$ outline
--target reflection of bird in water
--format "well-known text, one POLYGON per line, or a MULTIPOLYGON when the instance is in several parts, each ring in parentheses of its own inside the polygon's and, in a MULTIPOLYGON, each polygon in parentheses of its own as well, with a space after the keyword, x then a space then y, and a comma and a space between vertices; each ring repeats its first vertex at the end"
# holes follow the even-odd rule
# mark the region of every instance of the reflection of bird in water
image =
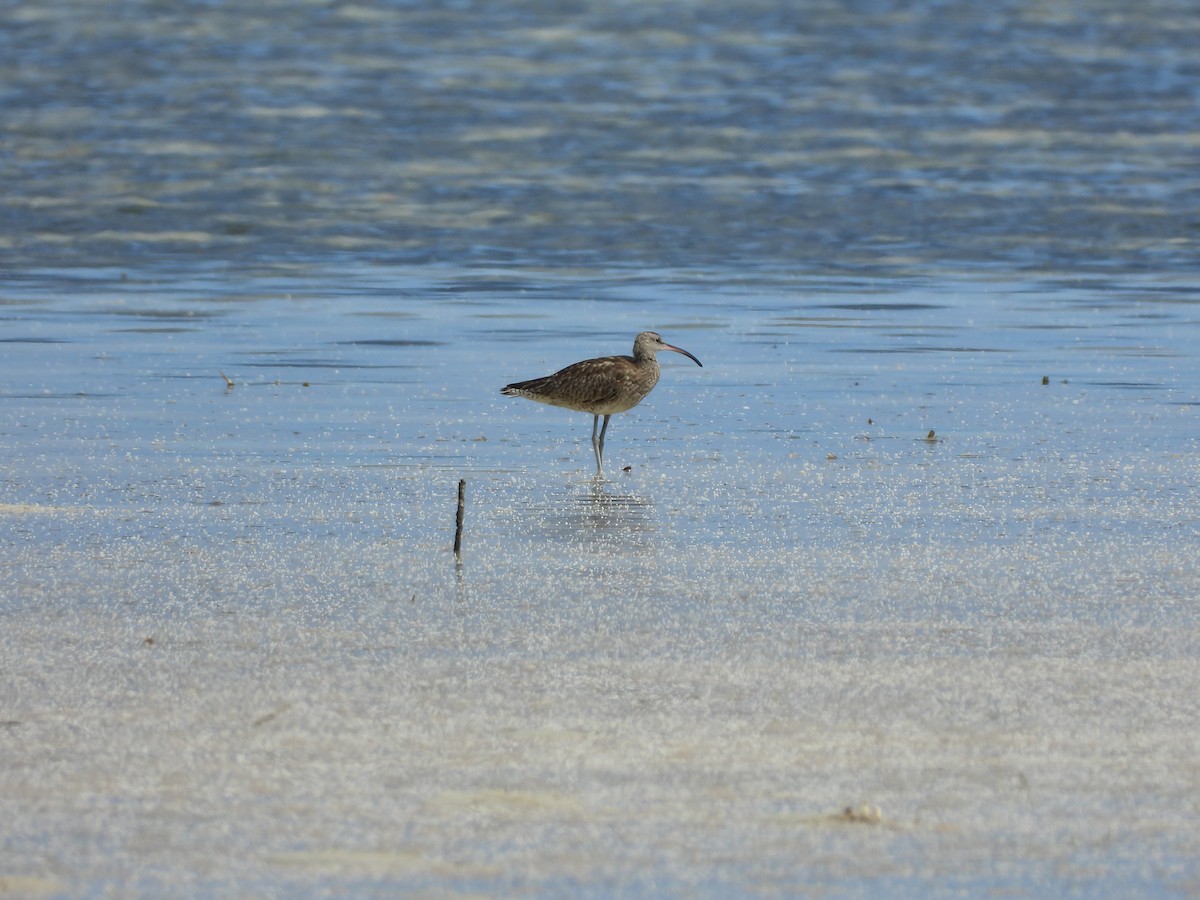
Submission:
POLYGON ((545 506, 538 506, 529 520, 539 540, 573 547, 588 556, 626 556, 654 550, 653 536, 657 529, 652 500, 646 497, 623 493, 610 495, 605 489, 605 482, 594 480, 582 492, 558 495, 547 499, 545 506))
POLYGON ((650 500, 631 494, 608 494, 600 482, 592 482, 592 486, 588 493, 574 497, 571 515, 579 515, 595 525, 602 527, 618 526, 624 530, 632 529, 636 530, 649 527, 648 513, 651 509, 650 500))
POLYGON ((504 395, 525 397, 539 402, 593 414, 592 442, 597 464, 597 479, 603 476, 602 462, 605 435, 612 415, 632 409, 651 392, 660 377, 660 367, 656 355, 659 350, 669 350, 686 356, 701 367, 700 361, 688 351, 665 343, 658 333, 642 332, 635 338, 632 356, 614 356, 589 359, 571 365, 551 375, 505 386, 501 391, 504 395))

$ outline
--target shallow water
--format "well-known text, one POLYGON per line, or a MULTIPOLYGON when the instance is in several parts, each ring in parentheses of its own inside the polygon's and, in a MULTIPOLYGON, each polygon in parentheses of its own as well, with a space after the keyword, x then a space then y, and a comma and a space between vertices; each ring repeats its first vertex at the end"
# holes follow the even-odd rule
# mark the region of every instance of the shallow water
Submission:
POLYGON ((1188 892, 1195 884, 1198 543, 1196 289, 1184 281, 900 282, 734 279, 682 271, 631 276, 365 268, 223 280, 195 272, 167 284, 104 271, 34 274, 7 288, 2 436, 10 460, 4 483, 7 862, 16 891, 414 891, 626 894, 828 891, 1188 892), (609 480, 593 482, 589 417, 500 396, 498 386, 589 355, 624 350, 636 330, 654 325, 704 364, 664 358, 664 379, 648 400, 609 429, 609 480), (465 551, 459 566, 450 552, 457 479, 467 479, 465 551))
POLYGON ((1189 4, 827 4, 241 4, 58 1, 0 9, 0 89, 7 164, 0 169, 0 810, 0 892, 21 895, 681 895, 1191 895, 1200 883, 1195 767, 1198 712, 1200 290, 1195 277, 1197 16, 1189 4), (704 368, 667 353, 656 392, 609 428, 606 482, 593 481, 589 417, 501 396, 498 387, 590 356, 624 352, 646 327, 699 356, 704 368), (451 554, 458 479, 468 482, 464 555, 451 554))

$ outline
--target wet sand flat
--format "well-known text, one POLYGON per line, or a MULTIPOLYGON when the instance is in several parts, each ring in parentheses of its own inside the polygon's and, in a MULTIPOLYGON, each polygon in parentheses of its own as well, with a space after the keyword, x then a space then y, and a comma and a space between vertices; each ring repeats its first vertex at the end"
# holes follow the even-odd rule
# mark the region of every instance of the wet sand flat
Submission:
POLYGON ((3 637, 12 720, 5 723, 4 803, 9 852, 20 851, 21 876, 55 894, 87 885, 125 890, 222 892, 240 884, 275 890, 357 890, 721 894, 731 891, 884 891, 915 895, 963 890, 1106 890, 1103 879, 1115 879, 1123 891, 1186 894, 1195 889, 1195 632, 1167 637, 1147 628, 1090 629, 994 626, 989 649, 976 648, 977 630, 869 622, 861 626, 786 628, 778 636, 738 633, 677 642, 592 619, 607 638, 549 645, 539 631, 418 637, 382 617, 362 628, 232 615, 171 626, 110 615, 9 620, 3 637))

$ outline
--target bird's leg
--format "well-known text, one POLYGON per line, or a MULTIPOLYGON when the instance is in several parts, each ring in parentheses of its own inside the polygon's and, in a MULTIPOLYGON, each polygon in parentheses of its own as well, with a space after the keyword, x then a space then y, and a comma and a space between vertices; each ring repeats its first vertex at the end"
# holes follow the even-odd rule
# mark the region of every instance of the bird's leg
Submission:
MULTIPOLYGON (((598 437, 598 431, 600 419, 599 414, 595 414, 593 418, 592 444, 596 458, 597 466, 597 478, 602 477, 602 437, 598 437)), ((604 426, 607 427, 607 418, 604 426)))
POLYGON ((598 443, 596 448, 598 467, 598 476, 602 476, 602 461, 604 446, 605 435, 611 418, 611 414, 604 416, 603 426, 600 431, 598 443))

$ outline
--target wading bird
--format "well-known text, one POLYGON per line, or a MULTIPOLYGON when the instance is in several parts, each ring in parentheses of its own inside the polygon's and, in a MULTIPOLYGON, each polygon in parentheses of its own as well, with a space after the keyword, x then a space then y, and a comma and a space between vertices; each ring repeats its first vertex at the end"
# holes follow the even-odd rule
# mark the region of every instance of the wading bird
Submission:
POLYGON ((613 356, 590 359, 575 363, 551 375, 507 385, 501 391, 504 395, 524 397, 540 402, 593 415, 592 443, 596 459, 598 479, 604 475, 602 465, 605 435, 612 415, 631 409, 647 396, 659 380, 660 368, 656 355, 661 349, 681 353, 701 367, 700 361, 688 351, 668 344, 656 332, 642 332, 635 338, 632 356, 613 356))

